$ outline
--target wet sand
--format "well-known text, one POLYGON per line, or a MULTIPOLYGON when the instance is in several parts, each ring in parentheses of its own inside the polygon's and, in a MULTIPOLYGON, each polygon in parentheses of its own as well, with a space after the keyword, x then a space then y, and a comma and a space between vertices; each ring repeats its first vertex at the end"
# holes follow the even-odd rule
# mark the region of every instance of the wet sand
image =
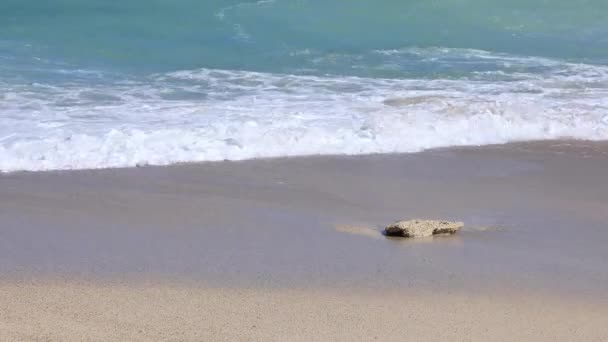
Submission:
POLYGON ((505 340, 607 340, 608 330, 602 322, 608 311, 608 248, 608 148, 606 143, 554 141, 429 151, 420 154, 343 157, 312 157, 105 170, 1 174, 0 184, 0 307, 7 308, 0 316, 0 339, 29 340, 215 340, 357 340, 402 340, 408 336, 420 339, 505 340), (413 217, 455 219, 468 225, 458 236, 418 240, 387 239, 379 234, 381 226, 397 219, 413 217), (247 326, 255 317, 263 329, 254 333, 247 326))

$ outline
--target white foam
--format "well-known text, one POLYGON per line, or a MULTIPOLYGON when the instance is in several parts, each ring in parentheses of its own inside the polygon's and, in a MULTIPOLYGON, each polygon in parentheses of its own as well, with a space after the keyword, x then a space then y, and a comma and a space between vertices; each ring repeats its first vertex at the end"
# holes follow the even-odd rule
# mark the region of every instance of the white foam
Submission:
POLYGON ((513 141, 568 137, 595 140, 608 139, 608 72, 606 67, 563 63, 551 65, 550 73, 509 73, 506 80, 496 81, 486 75, 461 80, 410 80, 337 77, 294 76, 240 71, 202 70, 178 72, 134 80, 120 80, 93 85, 84 83, 54 85, 0 84, 0 167, 1 171, 76 169, 127 167, 143 164, 163 165, 172 163, 325 154, 348 154, 413 152, 436 147, 501 143, 513 141))

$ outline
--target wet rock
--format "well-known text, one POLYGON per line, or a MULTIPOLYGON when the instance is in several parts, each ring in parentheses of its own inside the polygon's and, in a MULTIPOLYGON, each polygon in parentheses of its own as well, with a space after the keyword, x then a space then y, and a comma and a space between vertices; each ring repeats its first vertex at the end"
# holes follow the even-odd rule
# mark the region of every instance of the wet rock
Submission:
POLYGON ((461 222, 456 222, 436 220, 417 220, 399 221, 386 227, 384 233, 388 236, 411 237, 427 237, 439 234, 455 234, 465 225, 461 222))

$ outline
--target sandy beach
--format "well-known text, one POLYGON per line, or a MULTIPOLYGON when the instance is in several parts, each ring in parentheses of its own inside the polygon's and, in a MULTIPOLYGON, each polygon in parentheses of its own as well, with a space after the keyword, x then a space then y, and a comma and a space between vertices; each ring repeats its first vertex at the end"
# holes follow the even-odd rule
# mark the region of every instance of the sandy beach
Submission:
POLYGON ((608 1, 344 0, 124 0, 0 0, 0 342, 114 342, 319 341, 608 342, 608 1))
POLYGON ((520 295, 456 293, 433 293, 422 291, 390 291, 386 292, 286 289, 279 290, 210 288, 170 284, 99 284, 49 281, 35 284, 0 285, 0 338, 4 341, 374 341, 445 341, 449 340, 468 341, 605 341, 608 336, 606 301, 594 302, 542 295, 520 295))
POLYGON ((492 146, 435 150, 417 154, 291 158, 84 171, 24 172, 0 174, 0 341, 369 341, 438 340, 501 341, 608 340, 608 267, 608 210, 608 144, 591 142, 549 141, 492 146), (396 220, 416 217, 451 219, 465 222, 465 229, 459 235, 412 241, 381 236, 381 227, 396 220))

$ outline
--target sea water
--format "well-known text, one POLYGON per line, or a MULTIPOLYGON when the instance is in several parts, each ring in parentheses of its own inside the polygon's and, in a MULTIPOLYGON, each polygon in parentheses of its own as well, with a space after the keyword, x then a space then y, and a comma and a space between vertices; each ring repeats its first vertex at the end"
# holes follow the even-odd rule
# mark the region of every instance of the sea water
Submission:
POLYGON ((600 0, 375 0, 264 0, 260 1, 214 0, 0 0, 0 171, 129 167, 138 165, 325 154, 350 154, 414 152, 437 147, 490 144, 552 138, 608 139, 608 1, 600 0))

